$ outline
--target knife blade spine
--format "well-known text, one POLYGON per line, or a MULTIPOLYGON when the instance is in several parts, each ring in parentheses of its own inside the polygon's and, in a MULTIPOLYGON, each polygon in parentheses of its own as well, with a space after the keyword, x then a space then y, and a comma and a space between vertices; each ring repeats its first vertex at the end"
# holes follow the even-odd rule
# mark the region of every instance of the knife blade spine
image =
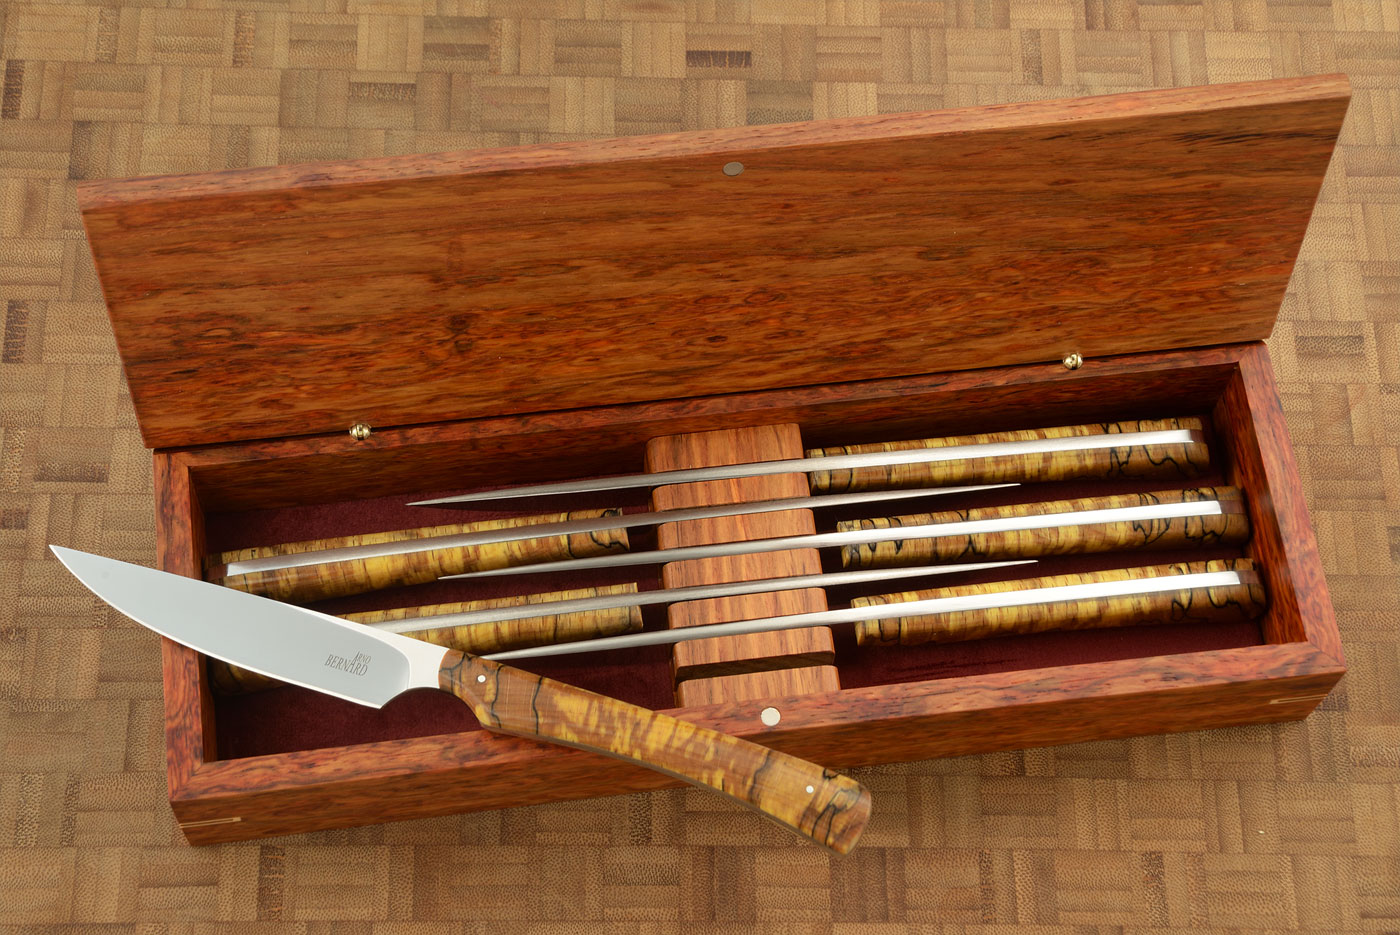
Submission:
POLYGON ((1219 500, 1202 500, 1094 510, 994 518, 929 525, 856 530, 702 545, 490 569, 445 577, 439 580, 468 579, 509 575, 620 567, 804 548, 824 548, 913 539, 921 539, 1105 523, 1220 515, 1225 512, 1219 500))
POLYGON ((653 631, 506 651, 484 656, 495 661, 502 661, 670 644, 698 639, 742 635, 900 617, 983 610, 1055 602, 1239 585, 1245 582, 1239 571, 1216 571, 1120 581, 1099 582, 882 604, 869 607, 851 608, 653 631))
POLYGON ((814 509, 972 492, 1016 486, 1012 483, 881 491, 797 497, 736 503, 517 526, 498 529, 342 547, 245 559, 210 568, 207 576, 216 579, 345 561, 369 559, 429 551, 635 527, 682 521, 798 509, 814 509))
POLYGON ((943 575, 1034 563, 1027 559, 904 568, 871 569, 721 583, 518 605, 459 613, 417 617, 371 624, 374 628, 393 633, 418 633, 438 629, 626 607, 637 607, 817 587, 829 587, 926 576, 943 575))
POLYGON ((800 473, 1026 455, 1033 454, 1153 445, 1204 443, 1204 432, 1193 429, 1168 429, 1140 432, 1106 433, 1099 435, 1072 436, 841 455, 819 456, 706 467, 502 488, 410 503, 417 506, 438 506, 485 501, 574 494, 787 473, 800 473))

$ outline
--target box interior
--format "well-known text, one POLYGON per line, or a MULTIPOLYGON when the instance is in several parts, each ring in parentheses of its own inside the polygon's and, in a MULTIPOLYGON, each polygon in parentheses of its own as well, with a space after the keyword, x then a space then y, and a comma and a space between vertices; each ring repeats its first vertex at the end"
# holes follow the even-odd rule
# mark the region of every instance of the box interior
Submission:
MULTIPOLYGON (((969 408, 967 394, 939 390, 892 400, 875 414, 823 398, 777 412, 771 421, 798 421, 808 447, 1092 422, 1196 415, 1210 427, 1213 474, 1188 483, 1195 486, 1240 483, 1240 460, 1257 457, 1256 444, 1229 388, 1240 379, 1236 365, 1180 369, 1169 354, 1135 374, 1076 375, 1069 383, 989 386, 981 396, 995 403, 969 408)), ((238 485, 221 486, 221 479, 236 476, 209 459, 193 475, 199 500, 209 507, 203 517, 206 551, 456 522, 519 513, 413 508, 405 502, 474 488, 443 486, 444 477, 477 479, 476 489, 529 479, 641 471, 640 438, 595 431, 581 474, 569 475, 567 452, 536 450, 523 438, 517 450, 497 444, 479 472, 455 464, 425 464, 420 476, 438 483, 415 487, 410 476, 359 487, 375 496, 351 498, 336 477, 337 458, 318 461, 325 481, 289 472, 266 475, 258 496, 248 494, 246 471, 238 485)), ((1282 641, 1295 627, 1274 619, 1272 608, 1261 621, 1226 625, 1165 625, 1059 633, 913 647, 857 647, 848 626, 834 629, 842 688, 931 680, 1071 664, 1232 648, 1282 641)), ((212 699, 219 760, 479 729, 468 709, 446 694, 428 691, 407 693, 379 711, 292 686, 212 699)), ((523 668, 651 708, 675 708, 669 646, 520 662, 523 668)), ((433 584, 371 593, 311 605, 330 614, 635 580, 643 590, 658 587, 659 565, 600 574, 544 575, 433 584)), ((1258 537, 1279 536, 1268 509, 1251 503, 1256 538, 1241 549, 1143 552, 1053 558, 1019 568, 828 592, 833 608, 860 594, 1110 568, 1252 555, 1258 537)), ((1160 489, 1186 484, 1161 481, 1076 481, 915 500, 884 509, 825 510, 816 514, 819 531, 840 519, 1160 489)), ((570 501, 568 509, 618 505, 631 512, 647 509, 647 491, 570 501)), ((646 609, 647 629, 665 627, 665 608, 646 609)), ((651 548, 652 535, 634 529, 632 550, 651 548)), ((703 430, 692 421, 679 420, 675 431, 703 430)), ((834 554, 823 557, 826 571, 840 566, 834 554)), ((761 423, 761 413, 749 412, 744 419, 761 423)), ((445 462, 458 457, 443 443, 445 462)))

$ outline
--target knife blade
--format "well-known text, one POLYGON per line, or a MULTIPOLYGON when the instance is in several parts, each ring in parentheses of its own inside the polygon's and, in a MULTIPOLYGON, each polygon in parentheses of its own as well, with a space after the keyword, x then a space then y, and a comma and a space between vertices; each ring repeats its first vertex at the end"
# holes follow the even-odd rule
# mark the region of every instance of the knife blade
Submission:
POLYGON ((1038 586, 1033 582, 1023 589, 912 600, 901 600, 830 610, 642 632, 492 653, 487 658, 494 660, 534 658, 672 644, 694 640, 852 623, 857 624, 904 618, 915 618, 1070 602, 1078 602, 1214 588, 1228 588, 1253 583, 1234 568, 1194 573, 1167 572, 1149 577, 1118 580, 1099 580, 1054 586, 1038 586))
POLYGON ((381 707, 403 692, 420 687, 447 690, 469 705, 484 729, 564 745, 642 765, 720 793, 837 852, 850 851, 870 816, 870 794, 855 780, 790 755, 688 722, 475 656, 364 627, 327 615, 197 580, 62 547, 49 546, 56 556, 86 587, 120 612, 169 639, 252 671, 370 707, 381 707))
POLYGON ((604 517, 528 524, 488 530, 402 539, 326 549, 290 552, 234 560, 210 568, 208 574, 211 579, 270 572, 286 569, 496 543, 636 527, 655 526, 673 522, 800 509, 817 509, 967 493, 1017 486, 1011 483, 924 489, 866 492, 821 496, 806 496, 760 501, 753 501, 641 513, 609 515, 604 517))
POLYGON ((523 604, 462 612, 410 617, 368 624, 385 632, 418 634, 440 629, 528 619, 548 615, 586 612, 625 607, 640 607, 772 592, 862 584, 906 578, 942 576, 1033 563, 1032 559, 929 566, 869 569, 717 583, 643 591, 633 591, 567 600, 523 604))
POLYGON ((972 460, 1018 458, 1059 453, 1169 445, 1195 446, 1204 451, 1204 432, 1194 429, 1165 429, 1152 431, 1120 432, 950 445, 946 446, 742 463, 502 488, 415 502, 408 505, 440 507, 507 499, 556 496, 788 473, 845 471, 854 469, 972 460))
POLYGON ((860 529, 718 543, 498 568, 446 576, 441 581, 662 564, 679 561, 806 548, 845 547, 890 541, 956 537, 1106 524, 1137 525, 1182 518, 1220 516, 1225 512, 1219 499, 1202 499, 1103 509, 1078 510, 903 527, 860 529))

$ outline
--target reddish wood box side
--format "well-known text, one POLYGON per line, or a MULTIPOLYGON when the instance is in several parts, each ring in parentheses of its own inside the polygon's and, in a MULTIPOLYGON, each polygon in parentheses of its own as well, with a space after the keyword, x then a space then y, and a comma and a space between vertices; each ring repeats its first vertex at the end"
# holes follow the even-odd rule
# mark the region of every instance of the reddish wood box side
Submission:
MULTIPOLYGON (((1333 687, 1343 670, 1307 643, 1141 659, 859 689, 742 704, 673 709, 669 713, 833 766, 842 767, 1292 719, 1304 716, 1333 687), (783 711, 782 730, 764 729, 758 711, 770 704, 783 711)), ((190 842, 207 843, 661 788, 680 783, 652 771, 576 751, 478 732, 199 764, 184 786, 172 792, 172 806, 190 842)))
POLYGON ((1266 637, 1273 643, 1308 641, 1340 667, 1344 660, 1335 614, 1323 574, 1316 539, 1304 499, 1266 347, 1257 343, 1244 352, 1238 372, 1233 375, 1212 415, 1228 448, 1232 483, 1250 492, 1246 505, 1255 531, 1249 549, 1263 571, 1272 602, 1264 622, 1266 637))
MULTIPOLYGON (((1266 629, 1272 638, 1308 637, 1280 644, 865 688, 780 700, 781 730, 766 730, 757 722, 758 704, 721 704, 672 712, 835 765, 852 765, 1295 718, 1305 716, 1342 674, 1333 615, 1325 593, 1266 354, 1257 344, 1094 361, 1077 373, 1025 367, 624 407, 572 414, 576 432, 595 425, 612 455, 638 454, 646 436, 721 427, 736 416, 742 425, 796 420, 821 444, 860 424, 883 435, 924 420, 951 434, 969 428, 967 412, 998 425, 1034 414, 1037 425, 1125 417, 1123 399, 1136 399, 1136 417, 1214 407, 1238 480, 1260 499, 1251 508, 1276 605, 1266 629), (918 420, 900 413, 905 405, 919 412, 918 420)), ((210 761, 209 700, 196 654, 171 644, 166 647, 167 721, 172 805, 191 842, 202 843, 363 823, 662 787, 675 782, 652 772, 579 753, 478 731, 227 761, 210 761)), ((439 454, 453 471, 470 464, 506 475, 512 457, 563 431, 563 425, 546 417, 521 417, 435 427, 435 443, 423 428, 398 430, 359 450, 328 438, 213 447, 156 455, 162 567, 188 575, 197 565, 201 500, 247 497, 240 471, 283 479, 282 498, 319 495, 288 471, 314 464, 328 478, 366 452, 389 464, 396 450, 421 468, 439 454), (235 495, 216 487, 231 478, 235 495)), ((545 473, 566 471, 568 451, 539 469, 545 473)))

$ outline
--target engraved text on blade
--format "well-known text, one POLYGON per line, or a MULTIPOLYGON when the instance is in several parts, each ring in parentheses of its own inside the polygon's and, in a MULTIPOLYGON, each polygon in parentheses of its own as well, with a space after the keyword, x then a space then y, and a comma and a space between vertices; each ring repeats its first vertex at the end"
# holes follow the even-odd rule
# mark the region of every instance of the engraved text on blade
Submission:
POLYGON ((355 675, 362 675, 366 674, 371 657, 364 653, 357 653, 353 660, 332 653, 327 656, 324 666, 343 671, 355 675))

